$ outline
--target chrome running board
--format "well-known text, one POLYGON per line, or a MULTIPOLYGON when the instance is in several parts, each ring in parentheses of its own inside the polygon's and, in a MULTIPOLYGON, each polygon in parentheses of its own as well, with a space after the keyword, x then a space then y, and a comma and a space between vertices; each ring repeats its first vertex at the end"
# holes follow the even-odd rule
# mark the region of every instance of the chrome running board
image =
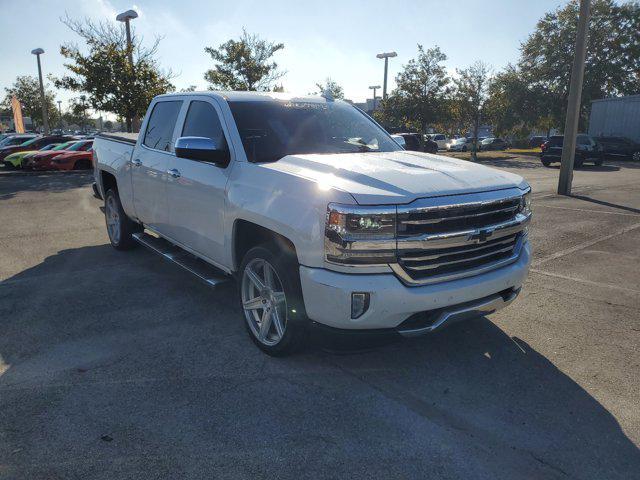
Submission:
POLYGON ((478 300, 477 303, 470 302, 462 305, 454 305, 448 308, 446 307, 434 321, 428 326, 410 329, 398 329, 398 333, 406 337, 413 337, 422 335, 440 329, 449 324, 464 320, 475 318, 493 313, 501 309, 506 307, 513 302, 520 292, 520 289, 510 291, 506 298, 499 294, 478 300))
POLYGON ((132 236, 137 242, 163 257, 165 259, 179 266, 207 284, 209 286, 215 288, 230 281, 231 277, 215 267, 193 255, 181 248, 160 237, 151 235, 145 232, 132 234, 132 236))

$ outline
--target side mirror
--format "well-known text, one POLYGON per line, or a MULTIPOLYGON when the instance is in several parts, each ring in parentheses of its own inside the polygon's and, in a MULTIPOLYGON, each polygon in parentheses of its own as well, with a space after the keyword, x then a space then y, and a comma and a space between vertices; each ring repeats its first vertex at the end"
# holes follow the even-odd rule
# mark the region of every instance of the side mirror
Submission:
POLYGON ((175 144, 175 152, 177 157, 182 158, 200 161, 210 162, 220 166, 227 166, 231 158, 227 146, 219 145, 212 139, 205 137, 179 137, 175 144))

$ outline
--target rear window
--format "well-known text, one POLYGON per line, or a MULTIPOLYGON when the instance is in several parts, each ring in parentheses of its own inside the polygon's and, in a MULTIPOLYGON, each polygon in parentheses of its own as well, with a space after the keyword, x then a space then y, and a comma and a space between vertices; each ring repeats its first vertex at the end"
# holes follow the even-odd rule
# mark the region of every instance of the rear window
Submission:
POLYGON ((585 135, 578 135, 576 140, 578 144, 583 145, 591 145, 591 138, 585 135))
POLYGON ((562 146, 563 144, 563 136, 553 136, 549 138, 548 142, 549 146, 562 146))
POLYGON ((175 129, 176 121, 183 101, 164 101, 156 103, 154 107, 146 127, 145 135, 143 144, 149 148, 164 151, 173 151, 173 133, 175 129))

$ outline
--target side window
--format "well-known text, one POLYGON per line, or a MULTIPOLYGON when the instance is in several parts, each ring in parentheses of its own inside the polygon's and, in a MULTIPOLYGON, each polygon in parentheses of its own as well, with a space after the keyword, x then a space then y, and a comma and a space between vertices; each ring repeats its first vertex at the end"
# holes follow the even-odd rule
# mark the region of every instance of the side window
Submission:
POLYGON ((182 136, 187 136, 204 137, 212 139, 220 149, 226 149, 227 145, 219 118, 215 109, 210 103, 203 101, 192 101, 189 107, 182 132, 182 136))
POLYGON ((150 148, 165 151, 172 151, 173 146, 172 141, 172 137, 178 115, 181 107, 182 101, 165 101, 163 102, 158 102, 154 107, 146 127, 144 141, 144 145, 150 148))

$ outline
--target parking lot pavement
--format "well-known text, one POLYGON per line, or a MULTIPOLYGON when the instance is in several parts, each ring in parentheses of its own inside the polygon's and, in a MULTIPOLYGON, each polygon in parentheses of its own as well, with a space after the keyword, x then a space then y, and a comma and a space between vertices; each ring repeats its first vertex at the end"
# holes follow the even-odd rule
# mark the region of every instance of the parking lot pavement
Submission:
POLYGON ((535 250, 532 272, 517 303, 493 316, 455 325, 437 335, 356 350, 330 351, 323 345, 284 360, 267 357, 254 347, 244 330, 233 287, 213 291, 143 249, 122 253, 109 247, 99 201, 92 197, 89 174, 18 176, 0 180, 0 478, 32 479, 105 478, 468 478, 621 479, 640 478, 640 269, 640 165, 620 163, 575 171, 575 198, 554 196, 558 169, 543 169, 535 159, 511 159, 488 162, 526 176, 535 191, 534 221, 530 232, 535 250))

